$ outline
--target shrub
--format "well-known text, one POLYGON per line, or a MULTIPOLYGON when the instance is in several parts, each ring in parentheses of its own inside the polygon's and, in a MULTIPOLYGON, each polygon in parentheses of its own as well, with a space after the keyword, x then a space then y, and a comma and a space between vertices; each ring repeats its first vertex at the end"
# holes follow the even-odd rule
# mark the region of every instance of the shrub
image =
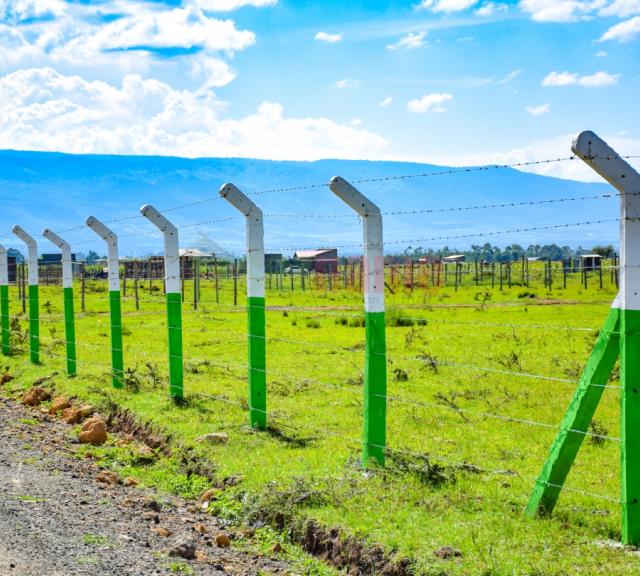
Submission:
POLYGON ((315 329, 319 329, 321 326, 319 321, 314 319, 309 319, 311 320, 307 320, 306 324, 307 328, 315 329))

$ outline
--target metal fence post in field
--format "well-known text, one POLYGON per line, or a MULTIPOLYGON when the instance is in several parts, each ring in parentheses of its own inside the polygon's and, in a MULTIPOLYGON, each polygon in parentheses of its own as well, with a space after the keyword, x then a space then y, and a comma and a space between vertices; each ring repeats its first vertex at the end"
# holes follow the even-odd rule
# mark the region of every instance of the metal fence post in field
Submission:
POLYGON ((372 460, 384 466, 386 447, 386 399, 387 395, 384 282, 383 227, 380 209, 349 183, 340 177, 334 177, 330 183, 331 190, 360 216, 363 222, 363 260, 364 266, 363 277, 366 337, 365 357, 363 462, 366 466, 372 460))
POLYGON ((35 364, 40 364, 39 321, 39 287, 37 243, 35 239, 19 226, 15 225, 12 230, 14 234, 24 242, 28 248, 28 296, 30 351, 31 362, 35 364))
POLYGON ((10 336, 9 309, 9 284, 8 263, 7 250, 2 246, 0 246, 0 319, 1 341, 2 354, 6 356, 11 355, 10 336))
POLYGON ((76 376, 76 357, 75 326, 73 292, 73 272, 72 265, 71 248, 70 244, 46 227, 42 232, 43 236, 54 244, 61 250, 62 264, 62 278, 65 332, 66 350, 67 374, 70 376, 76 376))
POLYGON ((573 152, 620 192, 620 289, 583 372, 576 391, 564 417, 558 434, 538 479, 527 508, 528 515, 549 513, 553 510, 570 469, 584 438, 618 357, 620 361, 621 406, 620 425, 621 471, 622 542, 637 546, 640 542, 640 417, 640 175, 623 159, 593 132, 583 132, 574 140, 573 152))
MULTIPOLYGON (((178 229, 151 205, 145 205, 140 208, 140 213, 159 229, 163 233, 165 270, 167 318, 168 334, 169 372, 170 393, 173 398, 180 399, 184 398, 183 377, 182 309, 182 302, 178 229)), ((195 267, 194 270, 194 295, 196 290, 195 281, 195 267)))
MULTIPOLYGON (((246 269, 249 346, 249 423, 252 428, 265 429, 267 424, 266 401, 266 344, 264 231, 262 211, 243 193, 231 183, 221 186, 220 195, 246 216, 247 271, 246 269)), ((234 278, 237 278, 237 261, 234 260, 234 278)))
POLYGON ((118 247, 117 236, 101 222, 91 215, 86 220, 86 225, 106 242, 108 250, 108 273, 109 293, 111 336, 112 376, 112 383, 115 388, 122 388, 124 372, 121 304, 118 247))

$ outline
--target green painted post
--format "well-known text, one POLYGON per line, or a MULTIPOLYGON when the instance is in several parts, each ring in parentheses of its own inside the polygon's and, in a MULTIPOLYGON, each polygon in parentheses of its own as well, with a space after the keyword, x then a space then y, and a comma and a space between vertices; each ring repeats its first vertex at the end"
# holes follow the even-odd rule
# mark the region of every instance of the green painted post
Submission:
POLYGON ((101 222, 91 215, 86 220, 86 224, 107 243, 108 253, 108 270, 111 340, 112 376, 113 387, 119 389, 123 387, 124 366, 123 353, 122 324, 120 282, 120 277, 117 236, 101 222))
MULTIPOLYGON (((232 184, 221 186, 220 195, 246 216, 247 276, 248 341, 249 379, 249 425, 253 428, 264 430, 267 426, 266 383, 266 334, 264 240, 263 217, 261 210, 244 194, 232 184)), ((237 268, 234 264, 235 276, 237 276, 237 268)))
POLYGON ((383 235, 382 217, 379 208, 345 180, 336 176, 330 183, 330 188, 335 194, 360 215, 363 221, 363 262, 364 266, 363 275, 366 342, 365 351, 363 446, 363 465, 369 465, 372 461, 380 465, 384 465, 386 448, 386 407, 387 401, 385 319, 383 235))
POLYGON ((620 317, 619 310, 615 305, 611 310, 603 328, 600 333, 584 370, 580 378, 578 387, 562 420, 559 431, 551 448, 549 455, 537 480, 525 512, 530 517, 550 514, 554 509, 567 476, 582 444, 611 373, 618 357, 620 317))
POLYGON ((1 344, 2 354, 6 356, 11 355, 10 336, 9 307, 9 284, 8 265, 7 250, 2 246, 0 246, 0 320, 1 344))
MULTIPOLYGON (((621 475, 622 541, 626 544, 640 546, 640 174, 594 133, 587 131, 580 134, 573 143, 572 151, 616 188, 620 193, 620 290, 604 330, 597 342, 585 372, 591 381, 604 385, 618 355, 620 359, 621 407, 620 443, 621 475), (614 334, 617 326, 619 333, 617 339, 614 334)), ((527 513, 531 515, 552 511, 565 478, 582 441, 566 431, 564 436, 562 431, 556 440, 529 503, 527 513)), ((584 430, 589 423, 603 389, 589 391, 581 378, 580 386, 562 424, 577 430, 584 430)))
POLYGON ((44 229, 42 232, 43 236, 49 240, 61 250, 62 254, 62 273, 63 295, 65 330, 67 375, 71 376, 75 376, 77 371, 76 360, 75 325, 73 294, 73 273, 70 244, 65 241, 55 233, 49 229, 44 229))
MULTIPOLYGON (((168 342, 170 395, 175 399, 182 400, 184 396, 183 353, 182 326, 182 299, 178 229, 151 205, 145 205, 140 208, 140 213, 159 229, 163 233, 164 249, 168 342)), ((194 260, 194 302, 196 301, 197 287, 195 264, 194 260)))
POLYGON ((15 225, 12 230, 14 234, 20 238, 28 246, 28 301, 29 323, 30 355, 30 359, 33 364, 40 364, 39 311, 39 293, 38 254, 37 241, 19 226, 15 225))

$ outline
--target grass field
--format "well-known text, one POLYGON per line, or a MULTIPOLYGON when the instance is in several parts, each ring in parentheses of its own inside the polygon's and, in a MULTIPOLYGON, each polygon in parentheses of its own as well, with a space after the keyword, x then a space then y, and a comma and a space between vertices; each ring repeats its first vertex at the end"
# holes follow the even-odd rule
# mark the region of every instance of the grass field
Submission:
MULTIPOLYGON (((349 290, 291 290, 286 280, 282 290, 267 293, 268 432, 253 432, 247 428, 246 314, 243 294, 233 307, 231 279, 221 282, 220 304, 215 304, 212 280, 201 280, 202 298, 197 312, 191 308, 191 284, 187 282, 184 311, 185 405, 177 407, 167 395, 165 301, 158 285, 141 284, 140 311, 136 311, 130 292, 124 302, 125 364, 130 370, 124 390, 110 388, 108 297, 104 281, 89 282, 86 298, 87 311, 77 316, 78 378, 64 378, 65 353, 61 287, 41 287, 42 366, 32 366, 23 352, 2 362, 17 379, 10 383, 15 391, 30 386, 35 378, 57 372, 53 380, 57 390, 99 403, 117 403, 171 436, 178 449, 174 458, 150 465, 138 465, 125 448, 94 449, 115 470, 166 490, 196 496, 211 484, 200 474, 184 474, 184 461, 209 463, 216 477, 227 484, 214 510, 241 521, 273 509, 313 518, 415 561, 417 575, 607 575, 640 573, 640 559, 635 552, 616 545, 620 537, 618 415, 618 380, 611 381, 596 415, 593 436, 587 437, 553 517, 543 520, 526 520, 522 511, 616 290, 610 282, 584 290, 577 281, 548 290, 540 282, 503 289, 471 286, 407 290, 401 287, 388 296, 388 462, 385 470, 364 471, 359 464, 364 346, 360 293, 349 290), (194 445, 198 434, 226 431, 230 442, 219 446, 194 445), (434 553, 446 545, 460 551, 462 555, 443 560, 434 553)), ((11 315, 21 319, 13 334, 16 347, 26 348, 26 320, 12 286, 11 315)))

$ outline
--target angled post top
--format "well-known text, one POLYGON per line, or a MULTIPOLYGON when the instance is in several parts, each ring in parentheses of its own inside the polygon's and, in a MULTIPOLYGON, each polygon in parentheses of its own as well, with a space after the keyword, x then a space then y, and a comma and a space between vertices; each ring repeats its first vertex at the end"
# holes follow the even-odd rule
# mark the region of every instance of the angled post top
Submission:
POLYGON ((159 229, 162 233, 175 234, 177 231, 177 227, 173 224, 154 207, 151 205, 147 204, 140 207, 140 213, 159 229))
POLYGON ((13 233, 21 239, 25 244, 31 248, 37 247, 37 243, 35 239, 29 234, 19 225, 14 225, 12 229, 13 233))
POLYGON ((640 174, 627 162, 616 153, 608 144, 592 131, 583 131, 573 140, 572 151, 608 182, 623 194, 630 192, 640 192, 640 174))
POLYGON ((71 247, 69 243, 64 240, 57 234, 48 228, 42 229, 42 235, 51 242, 55 245, 62 250, 70 250, 71 247))
POLYGON ((117 238, 116 234, 112 231, 103 223, 93 216, 89 216, 86 220, 86 225, 106 241, 118 239, 117 238))
POLYGON ((362 217, 376 216, 380 216, 380 211, 379 207, 367 198, 358 190, 342 177, 337 176, 332 178, 329 185, 331 190, 342 200, 362 217))
POLYGON ((241 191, 232 183, 226 183, 220 188, 219 192, 220 196, 226 200, 246 216, 253 214, 262 216, 262 212, 252 200, 248 198, 248 196, 241 191))

